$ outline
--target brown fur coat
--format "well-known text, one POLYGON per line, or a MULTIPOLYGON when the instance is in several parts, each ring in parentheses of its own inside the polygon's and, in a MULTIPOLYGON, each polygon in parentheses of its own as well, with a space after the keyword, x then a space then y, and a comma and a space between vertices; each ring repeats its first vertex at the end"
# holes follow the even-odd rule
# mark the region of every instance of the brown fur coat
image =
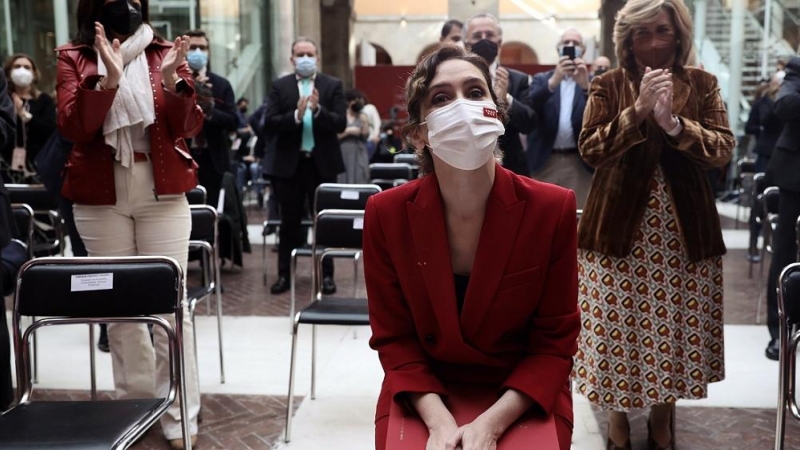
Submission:
POLYGON ((578 247, 617 257, 629 256, 650 196, 650 188, 657 166, 661 167, 687 253, 692 262, 726 253, 712 189, 706 177, 706 170, 723 166, 730 160, 735 141, 729 127, 728 115, 719 93, 716 77, 699 69, 688 68, 673 71, 673 113, 678 116, 685 129, 675 138, 666 135, 651 116, 638 126, 634 106, 639 84, 626 69, 615 69, 593 79, 584 118, 584 125, 579 137, 579 150, 585 161, 596 169, 591 189, 580 225, 578 247))

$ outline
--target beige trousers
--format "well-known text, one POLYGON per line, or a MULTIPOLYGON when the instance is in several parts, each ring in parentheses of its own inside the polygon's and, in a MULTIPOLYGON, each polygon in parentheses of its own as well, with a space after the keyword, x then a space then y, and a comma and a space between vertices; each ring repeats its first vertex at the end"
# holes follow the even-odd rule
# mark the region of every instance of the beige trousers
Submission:
MULTIPOLYGON (((191 228, 191 218, 187 200, 184 195, 163 195, 155 200, 152 164, 148 162, 137 162, 128 170, 115 161, 114 170, 117 204, 107 206, 73 205, 76 227, 84 242, 89 255, 94 257, 143 256, 167 256, 175 259, 186 273, 188 254, 188 244, 191 228)), ((166 397, 169 389, 169 358, 167 334, 157 326, 153 328, 154 336, 152 344, 146 324, 108 324, 108 334, 117 399, 166 397)), ((193 329, 188 310, 184 304, 184 358, 186 378, 188 410, 191 434, 197 434, 197 417, 200 407, 199 384, 193 346, 193 329)), ((160 421, 167 440, 182 438, 179 401, 175 401, 160 421)), ((174 325, 174 318, 165 317, 174 325)))
POLYGON ((559 154, 553 153, 548 160, 544 168, 539 171, 532 174, 532 176, 535 180, 553 184, 573 190, 576 194, 577 208, 583 210, 592 182, 592 174, 588 171, 579 154, 577 152, 568 154, 559 154))

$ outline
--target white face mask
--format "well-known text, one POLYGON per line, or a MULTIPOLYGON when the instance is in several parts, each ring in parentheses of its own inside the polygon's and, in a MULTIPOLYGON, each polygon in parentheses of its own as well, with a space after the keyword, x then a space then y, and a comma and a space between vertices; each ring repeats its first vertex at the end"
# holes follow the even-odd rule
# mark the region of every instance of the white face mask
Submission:
POLYGON ((10 74, 10 78, 14 85, 21 87, 27 87, 31 85, 33 81, 34 76, 32 72, 26 68, 22 67, 19 67, 12 70, 10 74))
POLYGON ((481 167, 491 159, 497 144, 497 138, 505 133, 505 129, 497 116, 497 108, 493 101, 474 101, 461 98, 446 106, 429 113, 423 123, 427 123, 429 144, 433 154, 452 167, 463 170, 475 170, 481 167))

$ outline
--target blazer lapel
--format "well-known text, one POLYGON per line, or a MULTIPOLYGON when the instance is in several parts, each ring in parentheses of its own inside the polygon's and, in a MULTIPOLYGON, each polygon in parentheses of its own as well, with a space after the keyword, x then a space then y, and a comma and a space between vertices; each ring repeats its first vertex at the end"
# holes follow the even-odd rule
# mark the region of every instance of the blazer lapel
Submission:
POLYGON ((692 92, 692 88, 688 80, 688 76, 685 72, 675 73, 673 80, 673 103, 672 110, 673 114, 680 114, 687 102, 692 92))
POLYGON ((495 181, 489 196, 469 284, 460 320, 462 335, 467 338, 477 333, 491 306, 515 244, 517 235, 526 205, 526 201, 520 201, 516 195, 512 174, 498 165, 495 181))
MULTIPOLYGON (((438 322, 443 330, 458 330, 458 314, 455 296, 454 278, 450 256, 442 199, 435 173, 422 178, 416 199, 406 204, 412 235, 413 243, 417 258, 416 264, 423 279, 438 322)), ((443 333, 442 338, 448 339, 460 333, 443 333)))

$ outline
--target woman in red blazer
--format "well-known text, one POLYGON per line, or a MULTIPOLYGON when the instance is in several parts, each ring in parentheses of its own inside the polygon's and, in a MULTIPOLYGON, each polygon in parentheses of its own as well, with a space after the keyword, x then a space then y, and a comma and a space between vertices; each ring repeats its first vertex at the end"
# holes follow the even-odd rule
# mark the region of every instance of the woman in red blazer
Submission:
MULTIPOLYGON (((203 113, 197 106, 192 77, 185 60, 189 38, 181 37, 170 43, 157 36, 147 22, 149 9, 148 0, 80 0, 77 11, 78 34, 71 44, 58 49, 58 125, 62 134, 74 144, 66 164, 62 195, 74 202, 75 223, 90 256, 106 257, 160 255, 172 257, 186 270, 191 222, 189 206, 184 193, 197 185, 196 166, 188 152, 183 138, 194 136, 203 125, 203 113)), ((108 335, 117 397, 129 399, 150 397, 166 392, 169 378, 167 336, 156 326, 152 344, 146 326, 131 324, 108 324, 108 335)), ((200 399, 193 345, 193 330, 189 313, 184 313, 184 348, 185 352, 188 419, 192 440, 196 439, 200 399)), ((161 419, 162 429, 172 448, 183 449, 180 409, 176 401, 161 419)))
POLYGON ((423 177, 375 196, 367 203, 364 233, 365 276, 373 335, 369 344, 378 352, 385 374, 376 414, 376 449, 385 449, 390 405, 395 400, 406 402, 418 413, 430 432, 427 450, 490 450, 507 428, 525 413, 554 414, 560 449, 569 449, 572 431, 572 401, 568 382, 579 329, 577 302, 576 200, 573 192, 516 175, 497 164, 497 137, 503 134, 504 110, 492 90, 489 69, 481 59, 455 46, 447 46, 426 57, 417 67, 407 85, 409 119, 404 135, 417 152, 423 177), (497 401, 471 423, 458 428, 445 402, 451 383, 473 383, 476 389, 491 389, 497 392, 497 401))

